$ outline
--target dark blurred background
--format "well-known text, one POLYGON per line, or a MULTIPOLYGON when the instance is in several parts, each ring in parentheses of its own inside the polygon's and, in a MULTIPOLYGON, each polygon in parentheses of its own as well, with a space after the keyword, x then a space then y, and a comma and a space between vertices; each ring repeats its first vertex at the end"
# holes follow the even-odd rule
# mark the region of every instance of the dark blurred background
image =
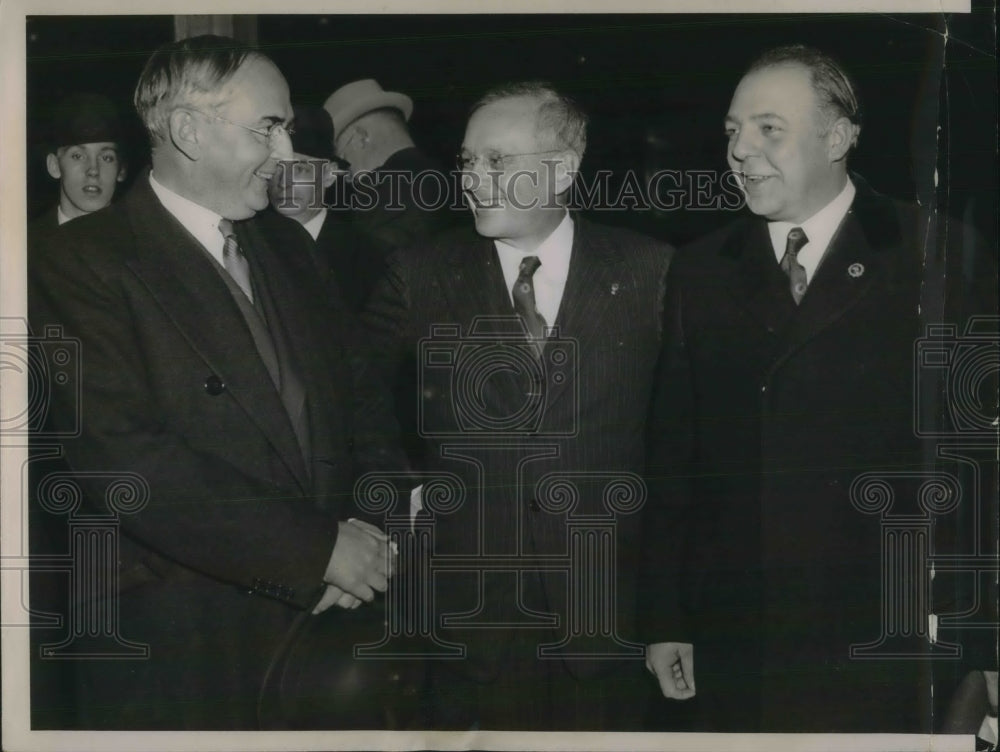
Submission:
MULTIPOLYGON (((659 169, 726 170, 722 119, 742 68, 763 49, 792 41, 813 44, 839 57, 859 82, 867 116, 853 166, 879 191, 904 199, 937 200, 944 210, 974 224, 995 250, 997 207, 997 77, 992 3, 974 2, 972 14, 878 15, 813 14, 803 15, 269 15, 228 17, 132 16, 30 17, 27 24, 27 74, 29 151, 28 212, 34 216, 55 202, 55 184, 45 175, 42 148, 50 106, 66 93, 83 89, 108 94, 130 118, 130 181, 148 161, 148 146, 131 106, 132 91, 147 55, 163 42, 201 31, 206 18, 222 18, 236 36, 255 43, 279 65, 289 82, 293 100, 321 104, 336 87, 359 78, 374 77, 388 90, 405 92, 416 101, 411 126, 418 144, 449 167, 461 142, 467 107, 485 88, 505 80, 547 78, 579 99, 593 117, 583 179, 601 170, 613 171, 608 187, 613 199, 629 171, 641 178, 659 169)), ((601 222, 629 225, 677 244, 690 239, 729 219, 725 211, 661 211, 647 210, 602 212, 601 222)))

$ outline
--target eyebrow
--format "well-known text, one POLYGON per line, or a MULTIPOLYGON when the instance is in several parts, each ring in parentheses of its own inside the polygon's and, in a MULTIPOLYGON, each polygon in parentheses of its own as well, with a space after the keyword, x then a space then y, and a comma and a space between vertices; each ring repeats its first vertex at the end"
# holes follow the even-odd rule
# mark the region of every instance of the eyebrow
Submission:
MULTIPOLYGON (((780 120, 784 122, 788 122, 786 118, 776 113, 768 112, 751 115, 747 118, 750 122, 771 119, 780 120)), ((741 121, 731 115, 727 114, 725 118, 725 123, 738 123, 741 121)))

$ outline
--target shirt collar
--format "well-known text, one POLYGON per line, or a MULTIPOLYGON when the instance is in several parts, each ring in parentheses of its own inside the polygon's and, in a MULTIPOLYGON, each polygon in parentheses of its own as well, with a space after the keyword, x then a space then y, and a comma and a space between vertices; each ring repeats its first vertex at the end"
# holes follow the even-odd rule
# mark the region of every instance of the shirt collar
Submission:
POLYGON ((67 215, 62 209, 61 206, 57 205, 57 217, 58 225, 61 225, 73 219, 67 215))
POLYGON ((537 256, 541 263, 539 273, 554 281, 565 281, 568 272, 574 234, 574 224, 568 211, 566 212, 561 222, 535 250, 529 253, 498 239, 494 241, 499 257, 506 270, 508 260, 512 261, 515 272, 513 279, 517 278, 516 270, 522 259, 527 256, 537 256))
POLYGON ((321 230, 328 211, 324 207, 312 218, 303 224, 303 226, 313 239, 314 241, 318 241, 318 236, 321 230))
POLYGON ((775 256, 779 263, 785 252, 788 232, 794 227, 801 227, 809 240, 798 253, 797 259, 806 271, 807 281, 811 280, 829 246, 831 240, 848 212, 856 194, 856 189, 849 177, 842 191, 829 203, 803 223, 779 222, 768 223, 768 228, 775 256))
POLYGON ((220 215, 184 197, 164 186, 156 180, 152 172, 150 172, 149 180, 153 191, 165 209, 177 219, 185 229, 197 239, 220 265, 224 265, 223 256, 224 239, 219 229, 220 215))

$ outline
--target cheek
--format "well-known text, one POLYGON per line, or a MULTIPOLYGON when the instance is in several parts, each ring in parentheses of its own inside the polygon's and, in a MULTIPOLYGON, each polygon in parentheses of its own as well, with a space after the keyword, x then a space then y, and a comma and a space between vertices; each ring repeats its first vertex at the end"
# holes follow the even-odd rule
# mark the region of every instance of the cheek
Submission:
POLYGON ((537 198, 539 194, 539 179, 537 175, 526 173, 519 173, 512 177, 506 186, 506 193, 509 200, 516 203, 518 208, 532 208, 537 202, 537 198))

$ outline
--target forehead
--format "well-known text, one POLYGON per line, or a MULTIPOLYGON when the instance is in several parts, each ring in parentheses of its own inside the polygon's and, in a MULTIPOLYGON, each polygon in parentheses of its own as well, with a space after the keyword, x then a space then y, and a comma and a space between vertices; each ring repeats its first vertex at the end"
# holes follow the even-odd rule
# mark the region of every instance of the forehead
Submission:
POLYGON ((83 150, 91 153, 112 152, 117 154, 118 146, 116 142, 87 142, 89 143, 75 144, 60 147, 57 153, 60 156, 74 150, 83 150))
POLYGON ((818 102, 812 84, 810 71, 804 66, 797 64, 783 64, 762 69, 748 74, 740 82, 733 96, 727 118, 737 120, 772 115, 791 120, 800 118, 815 112, 818 102))
POLYGON ((258 120, 269 118, 277 118, 281 120, 290 120, 293 115, 287 82, 276 66, 267 59, 256 57, 251 57, 243 63, 224 87, 226 103, 224 106, 231 115, 241 115, 247 119, 258 120))
POLYGON ((531 150, 537 146, 537 116, 539 105, 538 99, 531 97, 512 97, 487 104, 473 113, 467 126, 463 143, 463 147, 472 151, 494 150, 504 153, 514 153, 520 150, 531 150))

